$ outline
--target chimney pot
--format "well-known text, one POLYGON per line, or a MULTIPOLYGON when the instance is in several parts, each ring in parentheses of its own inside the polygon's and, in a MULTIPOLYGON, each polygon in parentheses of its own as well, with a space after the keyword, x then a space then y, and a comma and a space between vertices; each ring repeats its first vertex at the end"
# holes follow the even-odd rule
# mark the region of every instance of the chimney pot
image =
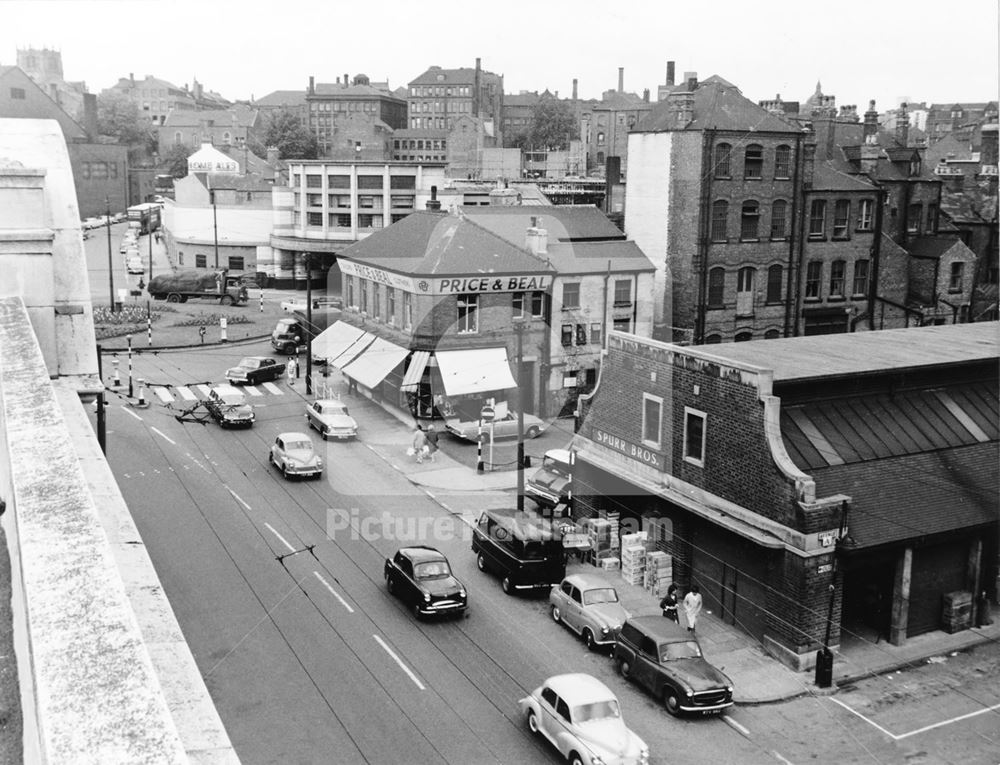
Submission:
POLYGON ((667 61, 666 80, 666 85, 671 86, 675 84, 675 61, 667 61))
POLYGON ((624 92, 624 67, 618 67, 618 92, 620 93, 624 92))
POLYGON ((572 89, 572 96, 573 100, 578 100, 578 81, 576 77, 572 81, 573 86, 572 89))

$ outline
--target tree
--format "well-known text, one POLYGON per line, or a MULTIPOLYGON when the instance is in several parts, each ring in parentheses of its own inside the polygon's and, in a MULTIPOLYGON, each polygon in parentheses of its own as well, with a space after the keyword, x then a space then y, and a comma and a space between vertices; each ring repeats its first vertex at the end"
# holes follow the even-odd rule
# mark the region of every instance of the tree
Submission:
POLYGON ((543 98, 533 107, 531 122, 528 130, 527 143, 530 150, 547 151, 567 149, 571 140, 579 137, 579 127, 570 103, 552 98, 543 98))
POLYGON ((317 159, 319 152, 318 142, 315 135, 304 126, 296 113, 286 109, 273 111, 267 118, 260 138, 250 137, 250 149, 258 156, 266 159, 267 147, 278 147, 280 159, 317 159))
POLYGON ((167 152, 165 156, 161 158, 161 161, 167 171, 176 179, 182 178, 186 177, 188 170, 187 160, 192 151, 186 145, 173 145, 167 152))
POLYGON ((151 156, 157 150, 157 139, 150 120, 141 114, 136 103, 121 95, 112 95, 99 98, 98 105, 98 130, 101 135, 110 136, 118 139, 119 143, 129 147, 130 161, 135 161, 144 155, 151 156))

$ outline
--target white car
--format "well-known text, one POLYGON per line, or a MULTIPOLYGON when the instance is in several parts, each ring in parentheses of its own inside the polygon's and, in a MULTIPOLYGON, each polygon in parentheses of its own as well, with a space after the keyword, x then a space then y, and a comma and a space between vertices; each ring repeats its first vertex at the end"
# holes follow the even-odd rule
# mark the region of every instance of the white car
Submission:
POLYGON ((582 672, 551 677, 529 695, 517 703, 531 733, 545 737, 571 765, 646 765, 649 760, 649 748, 641 738, 624 725, 617 696, 598 679, 582 672))
POLYGON ((321 458, 316 452, 310 438, 307 434, 296 432, 278 434, 269 452, 268 458, 269 462, 277 467, 287 480, 293 476, 320 478, 323 468, 323 463, 321 458))
POLYGON ((306 416, 309 426, 316 429, 321 435, 324 440, 335 438, 344 440, 356 437, 358 429, 357 423, 349 413, 348 408, 342 401, 333 399, 319 399, 306 406, 306 416))
MULTIPOLYGON (((496 418, 492 423, 483 423, 481 435, 478 421, 463 421, 457 418, 446 419, 446 428, 448 432, 457 437, 474 442, 478 440, 489 442, 491 429, 494 439, 517 438, 518 416, 516 412, 508 411, 505 416, 496 418)), ((524 438, 531 439, 537 437, 548 425, 534 414, 524 413, 524 438)))
MULTIPOLYGON (((326 310, 341 307, 341 299, 337 297, 320 296, 312 298, 312 306, 313 310, 326 310)), ((307 299, 303 297, 290 299, 281 302, 282 311, 287 312, 293 312, 298 311, 305 312, 307 309, 307 299)))
POLYGON ((135 254, 133 255, 129 255, 126 260, 126 269, 129 274, 143 274, 145 270, 144 264, 142 259, 139 255, 135 254))

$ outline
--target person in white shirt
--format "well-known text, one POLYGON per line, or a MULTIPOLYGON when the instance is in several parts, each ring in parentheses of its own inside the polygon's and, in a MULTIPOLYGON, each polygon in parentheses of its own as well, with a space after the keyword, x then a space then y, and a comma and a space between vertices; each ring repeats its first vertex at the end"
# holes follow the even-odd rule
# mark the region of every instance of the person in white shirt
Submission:
POLYGON ((698 616, 702 608, 703 600, 697 585, 693 585, 691 589, 685 596, 683 602, 687 623, 687 627, 688 631, 694 631, 696 626, 698 616))

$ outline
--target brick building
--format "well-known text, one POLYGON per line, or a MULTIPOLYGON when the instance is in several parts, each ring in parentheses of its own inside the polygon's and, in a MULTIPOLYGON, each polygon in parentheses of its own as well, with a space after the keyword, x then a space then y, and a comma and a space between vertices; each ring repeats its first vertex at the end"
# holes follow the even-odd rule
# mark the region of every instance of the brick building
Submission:
POLYGON ((317 136, 321 157, 340 160, 385 161, 392 157, 390 141, 393 131, 406 127, 407 103, 390 91, 387 83, 372 83, 366 75, 358 74, 351 81, 345 72, 342 80, 338 77, 335 83, 316 83, 311 76, 305 96, 308 128, 317 136))
POLYGON ((264 127, 258 110, 243 104, 238 104, 230 108, 222 110, 175 110, 166 115, 158 132, 158 150, 161 156, 167 156, 173 147, 182 146, 192 151, 196 150, 204 143, 220 146, 246 146, 248 138, 256 136, 264 127))
POLYGON ((198 108, 195 95, 186 88, 180 88, 170 82, 148 75, 144 79, 137 81, 131 72, 128 78, 120 78, 116 84, 102 91, 98 98, 121 97, 135 103, 141 115, 148 117, 154 126, 162 125, 172 110, 194 110, 198 108))
POLYGON ((847 633, 901 644, 909 637, 945 627, 942 614, 949 592, 996 594, 998 526, 998 338, 995 325, 971 324, 713 346, 682 347, 612 332, 597 389, 583 404, 582 418, 573 446, 576 456, 574 517, 618 517, 622 533, 644 527, 657 547, 671 555, 675 581, 684 589, 698 583, 712 613, 757 637, 767 650, 795 668, 807 668, 824 641, 835 647, 847 633))

